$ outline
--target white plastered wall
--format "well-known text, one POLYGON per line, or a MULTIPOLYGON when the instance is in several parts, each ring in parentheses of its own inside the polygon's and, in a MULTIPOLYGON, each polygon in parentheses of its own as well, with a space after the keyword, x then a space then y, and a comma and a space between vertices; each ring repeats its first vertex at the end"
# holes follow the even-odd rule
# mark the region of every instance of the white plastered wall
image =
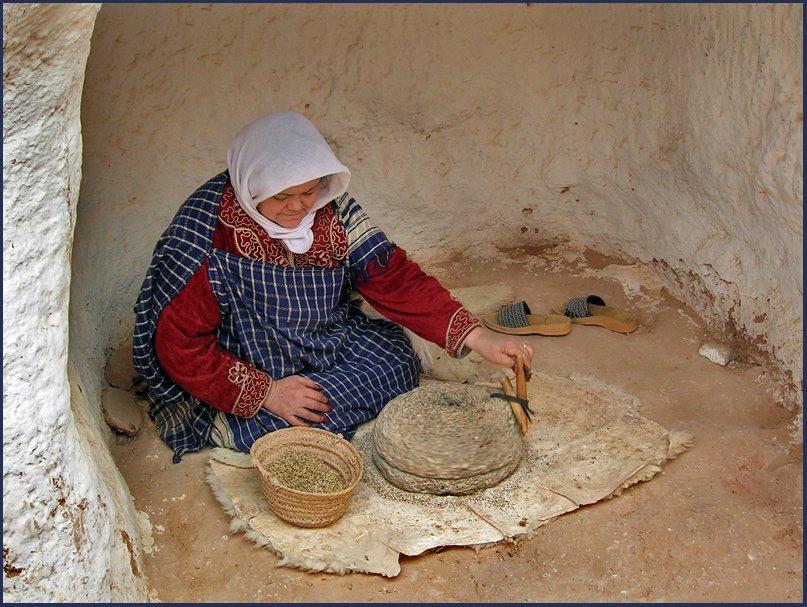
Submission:
MULTIPOLYGON (((99 415, 100 394, 87 389, 88 384, 76 380, 75 362, 86 367, 87 356, 80 343, 69 346, 79 352, 68 365, 68 305, 71 280, 71 257, 82 164, 80 103, 91 34, 100 4, 3 4, 3 534, 3 602, 95 602, 128 601, 146 596, 146 584, 141 572, 138 521, 128 490, 107 449, 108 431, 99 415)), ((94 367, 88 373, 97 378, 103 372, 94 367)))
POLYGON ((422 263, 454 253, 493 255, 494 246, 532 245, 560 240, 655 267, 673 293, 756 348, 783 380, 784 406, 801 407, 802 365, 803 44, 801 4, 505 4, 428 5, 108 4, 98 12, 88 62, 87 47, 99 5, 4 5, 4 69, 20 69, 29 79, 4 80, 4 561, 4 598, 29 601, 50 595, 54 600, 138 600, 145 595, 138 569, 137 517, 125 499, 126 488, 109 457, 99 411, 105 358, 131 334, 133 305, 155 241, 190 191, 223 168, 227 144, 242 126, 265 112, 291 109, 310 116, 354 174, 350 190, 388 234, 422 263), (50 516, 62 499, 83 503, 82 520, 50 516), (84 140, 81 201, 75 214, 82 128, 84 140), (67 288, 70 292, 70 365, 66 351, 67 288), (79 128, 77 107, 85 60, 87 64, 79 128), (44 404, 30 425, 31 397, 44 404), (30 160, 24 167, 11 163, 11 151, 30 160), (42 221, 31 226, 32 199, 42 221), (69 284, 73 217, 77 223, 69 284), (69 492, 53 484, 59 472, 69 492), (16 517, 22 503, 35 505, 16 517))

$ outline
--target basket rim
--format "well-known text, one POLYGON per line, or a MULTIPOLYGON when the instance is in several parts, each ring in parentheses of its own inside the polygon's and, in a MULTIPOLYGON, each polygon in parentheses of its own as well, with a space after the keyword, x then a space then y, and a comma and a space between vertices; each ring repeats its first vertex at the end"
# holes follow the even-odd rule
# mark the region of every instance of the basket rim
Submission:
MULTIPOLYGON (((348 441, 341 436, 329 431, 316 428, 294 426, 274 431, 261 437, 255 441, 250 449, 253 466, 259 474, 261 482, 270 483, 273 487, 289 494, 304 497, 321 497, 326 496, 330 499, 335 498, 340 498, 350 495, 362 479, 364 470, 363 455, 348 441), (260 440, 265 444, 271 441, 262 441, 277 434, 288 430, 306 431, 310 434, 314 433, 338 437, 337 445, 344 442, 355 455, 357 461, 355 481, 349 483, 345 489, 339 492, 327 493, 306 492, 286 486, 279 482, 274 475, 258 466, 252 451, 260 440)), ((286 450, 295 446, 293 445, 284 445, 280 450, 286 450)), ((347 482, 350 479, 343 479, 347 482)))
POLYGON ((344 438, 341 434, 337 434, 326 430, 316 428, 296 426, 289 427, 280 429, 268 433, 254 441, 249 451, 251 456, 256 451, 273 440, 286 434, 290 434, 290 431, 300 434, 300 433, 313 434, 335 438, 335 443, 346 447, 361 459, 361 454, 350 441, 344 438))
POLYGON ((300 434, 304 433, 309 434, 332 437, 337 444, 346 443, 349 447, 355 451, 355 447, 346 439, 341 434, 337 434, 327 430, 316 428, 300 426, 291 426, 272 431, 255 440, 250 448, 250 453, 268 443, 272 442, 280 437, 294 433, 300 434))

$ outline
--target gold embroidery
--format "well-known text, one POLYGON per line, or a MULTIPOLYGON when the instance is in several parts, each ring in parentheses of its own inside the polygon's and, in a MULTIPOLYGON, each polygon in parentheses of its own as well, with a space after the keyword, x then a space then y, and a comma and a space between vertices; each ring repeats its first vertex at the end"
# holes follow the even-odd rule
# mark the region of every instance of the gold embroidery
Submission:
POLYGON ((249 259, 266 261, 266 252, 261 241, 260 235, 257 230, 259 226, 246 214, 236 200, 234 190, 229 183, 224 189, 219 211, 219 220, 226 226, 232 229, 238 254, 249 259))
POLYGON ((237 385, 241 385, 245 383, 249 375, 249 370, 246 365, 237 360, 232 368, 230 368, 228 375, 229 381, 237 385))
POLYGON ((233 383, 242 387, 233 407, 232 413, 241 417, 252 417, 257 413, 270 390, 272 382, 271 378, 263 372, 254 369, 250 370, 247 366, 239 361, 235 361, 228 374, 228 379, 233 383))
POLYGON ((249 259, 286 267, 317 267, 334 268, 342 264, 347 257, 347 236, 330 203, 317 211, 312 229, 314 236, 314 241, 309 251, 301 254, 290 253, 279 241, 273 240, 255 221, 250 218, 238 203, 231 184, 227 184, 224 189, 219 211, 219 221, 232 231, 237 255, 249 259))
POLYGON ((446 349, 451 356, 455 358, 459 356, 462 344, 470 331, 477 326, 481 326, 481 322, 466 309, 463 307, 457 310, 450 321, 448 327, 446 334, 446 349))

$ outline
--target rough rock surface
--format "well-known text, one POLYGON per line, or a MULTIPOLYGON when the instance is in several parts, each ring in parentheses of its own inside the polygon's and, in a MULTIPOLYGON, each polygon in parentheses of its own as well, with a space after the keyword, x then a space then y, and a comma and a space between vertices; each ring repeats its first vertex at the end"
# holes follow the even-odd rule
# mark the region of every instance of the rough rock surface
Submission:
POLYGON ((133 366, 132 356, 133 354, 133 347, 131 342, 126 345, 118 349, 111 354, 106 364, 104 374, 106 380, 111 386, 124 390, 130 390, 141 380, 133 366))
POLYGON ((143 426, 143 417, 134 396, 129 392, 113 387, 104 390, 102 394, 102 407, 104 419, 109 426, 129 436, 135 436, 143 426))
POLYGON ((519 466, 523 453, 523 440, 508 401, 490 396, 497 391, 485 387, 449 384, 426 384, 394 399, 383 409, 376 422, 373 437, 373 459, 382 475, 392 484, 404 490, 422 493, 463 495, 494 486, 510 475, 519 466))
POLYGON ((699 354, 715 363, 725 367, 727 365, 735 358, 735 351, 728 345, 712 341, 708 341, 703 344, 699 350, 699 354))

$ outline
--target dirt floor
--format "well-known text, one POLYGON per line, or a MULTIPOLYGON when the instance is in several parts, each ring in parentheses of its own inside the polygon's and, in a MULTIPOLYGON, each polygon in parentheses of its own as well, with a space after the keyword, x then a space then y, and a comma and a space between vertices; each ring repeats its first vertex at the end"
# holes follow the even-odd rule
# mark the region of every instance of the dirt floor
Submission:
POLYGON ((760 366, 741 358, 723 367, 698 354, 702 343, 715 337, 689 307, 669 295, 646 269, 588 253, 578 256, 556 247, 532 256, 523 251, 497 254, 496 263, 460 261, 427 268, 450 288, 505 282, 537 313, 550 312, 553 303, 576 296, 598 294, 610 305, 633 311, 642 323, 634 333, 625 336, 597 327, 576 326, 564 337, 529 337, 536 350, 533 369, 564 376, 576 373, 595 377, 640 399, 642 415, 670 430, 686 430, 695 436, 695 445, 649 481, 632 486, 619 497, 577 509, 536 530, 532 538, 477 550, 467 547, 448 547, 414 557, 401 557, 401 573, 395 578, 364 574, 315 574, 278 566, 279 557, 229 529, 230 519, 217 502, 205 478, 209 451, 186 455, 180 464, 172 464, 170 450, 160 441, 150 420, 137 437, 114 436, 111 449, 146 525, 144 570, 155 602, 289 602, 312 603, 475 602, 732 602, 803 603, 803 447, 794 429, 795 414, 781 406, 780 391, 760 366))

